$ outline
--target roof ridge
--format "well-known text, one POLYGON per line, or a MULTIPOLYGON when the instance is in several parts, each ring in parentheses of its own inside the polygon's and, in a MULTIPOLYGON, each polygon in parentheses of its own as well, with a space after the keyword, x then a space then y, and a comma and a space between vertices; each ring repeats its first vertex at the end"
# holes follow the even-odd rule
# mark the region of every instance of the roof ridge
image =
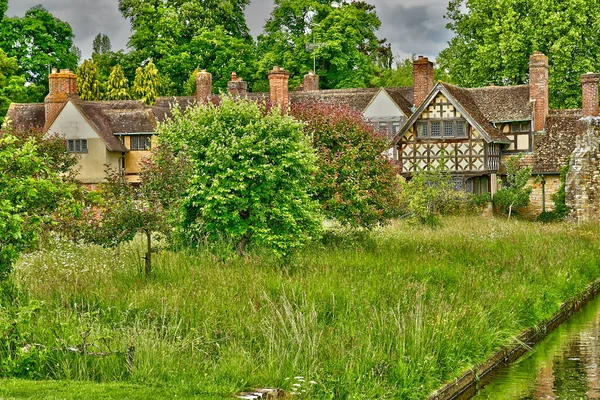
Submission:
POLYGON ((531 85, 527 84, 521 84, 517 85, 502 85, 504 86, 497 85, 493 85, 483 86, 471 88, 463 88, 470 91, 475 90, 485 90, 504 89, 508 89, 521 88, 528 87, 531 85))

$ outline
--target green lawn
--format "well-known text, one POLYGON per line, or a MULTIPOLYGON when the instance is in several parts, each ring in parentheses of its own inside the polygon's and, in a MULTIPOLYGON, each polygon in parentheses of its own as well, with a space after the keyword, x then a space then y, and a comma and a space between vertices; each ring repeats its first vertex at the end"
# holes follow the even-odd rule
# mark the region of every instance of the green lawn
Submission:
POLYGON ((0 381, 0 398, 171 398, 230 398, 236 392, 255 387, 275 387, 307 393, 307 398, 388 398, 421 399, 442 384, 489 356, 498 346, 511 342, 520 331, 545 319, 600 276, 600 230, 597 226, 547 225, 525 222, 470 217, 444 219, 442 228, 432 229, 401 222, 369 233, 334 232, 290 260, 277 260, 258 252, 242 260, 217 249, 195 253, 163 251, 156 256, 155 274, 150 280, 138 276, 143 250, 135 245, 122 247, 120 253, 91 246, 57 243, 21 259, 13 277, 17 289, 4 291, 0 313, 0 358, 12 354, 11 362, 0 363, 0 375, 44 381, 0 381), (135 345, 134 369, 129 368, 122 353, 103 357, 85 356, 64 350, 81 344, 83 335, 94 352, 122 351, 135 345), (72 381, 111 382, 98 384, 72 381))

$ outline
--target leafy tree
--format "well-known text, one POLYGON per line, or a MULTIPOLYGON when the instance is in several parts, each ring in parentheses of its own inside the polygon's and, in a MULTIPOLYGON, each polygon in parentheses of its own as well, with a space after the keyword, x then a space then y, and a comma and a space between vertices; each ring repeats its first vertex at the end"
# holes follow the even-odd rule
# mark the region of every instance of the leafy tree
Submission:
POLYGON ((158 70, 152 60, 150 60, 144 69, 138 67, 132 89, 132 97, 142 100, 149 105, 153 104, 158 96, 158 90, 161 83, 161 79, 158 70))
POLYGON ((79 94, 82 100, 92 101, 101 100, 102 98, 102 94, 98 77, 97 65, 91 60, 85 60, 81 66, 77 69, 77 85, 79 94))
POLYGON ((453 0, 449 3, 447 17, 449 21, 448 28, 454 32, 448 48, 440 53, 441 67, 449 71, 454 82, 469 87, 491 84, 502 85, 527 83, 528 79, 528 67, 529 57, 535 50, 548 54, 550 67, 550 94, 549 98, 551 107, 574 108, 580 106, 581 92, 579 76, 586 72, 600 70, 600 38, 598 34, 600 26, 600 2, 596 0, 587 1, 579 0, 554 1, 550 0, 453 0))
POLYGON ((315 181, 315 197, 320 203, 326 217, 334 219, 347 226, 369 228, 387 221, 393 216, 398 204, 398 194, 397 169, 385 154, 390 146, 389 140, 364 122, 361 114, 343 106, 313 102, 292 106, 292 113, 305 123, 304 128, 305 135, 311 138, 313 146, 317 152, 317 169, 315 181))
MULTIPOLYGON (((49 222, 51 214, 71 199, 77 185, 67 182, 60 172, 62 168, 54 163, 54 159, 44 153, 44 146, 37 145, 41 139, 17 137, 8 131, 0 135, 0 280, 5 279, 10 272, 13 263, 22 251, 34 243, 45 222, 49 222)), ((63 155, 66 148, 62 141, 62 149, 63 155)))
POLYGON ((435 226, 439 224, 439 216, 455 213, 465 206, 469 202, 469 197, 466 192, 456 190, 452 183, 450 171, 445 166, 445 156, 443 153, 437 166, 430 165, 429 167, 414 172, 410 180, 405 181, 401 180, 402 192, 401 196, 404 207, 410 216, 420 223, 426 225, 435 226))
POLYGON ((160 71, 171 83, 169 95, 184 93, 184 83, 194 68, 209 68, 215 79, 215 86, 225 89, 226 79, 234 70, 244 77, 250 77, 255 59, 253 43, 246 24, 244 12, 249 0, 176 0, 167 2, 161 1, 119 0, 119 8, 125 18, 131 22, 133 32, 128 45, 134 50, 130 53, 134 65, 138 65, 148 59, 153 59, 160 71))
POLYGON ((261 82, 260 88, 264 89, 268 88, 267 73, 276 64, 291 71, 290 86, 298 86, 303 75, 313 69, 314 56, 317 61, 316 72, 321 78, 321 87, 327 88, 367 87, 377 68, 377 61, 390 55, 382 56, 382 53, 391 52, 377 37, 375 33, 381 24, 374 7, 362 1, 345 2, 337 2, 330 0, 276 0, 273 12, 265 27, 265 33, 258 38, 259 65, 256 80, 261 82))
POLYGON ((8 0, 0 0, 0 21, 1 21, 5 14, 8 8, 8 0))
MULTIPOLYGON (((29 83, 47 87, 49 67, 69 68, 74 70, 77 66, 77 56, 73 51, 73 33, 70 25, 56 18, 41 6, 35 6, 26 12, 25 16, 21 18, 17 17, 5 18, 0 22, 0 48, 10 57, 15 57, 19 66, 19 75, 24 76, 29 83)), ((43 92, 40 98, 36 100, 43 101, 43 92)))
POLYGON ((106 94, 105 98, 108 100, 126 100, 130 98, 128 87, 128 82, 124 75, 123 69, 117 65, 113 69, 110 75, 108 82, 106 94))
POLYGON ((235 242, 238 253, 243 254, 249 245, 262 246, 271 249, 276 255, 286 255, 317 236, 320 232, 321 222, 318 203, 311 198, 311 194, 315 169, 315 156, 302 132, 302 125, 290 116, 284 115, 276 108, 267 111, 265 107, 244 99, 235 100, 225 96, 220 105, 204 104, 181 113, 178 109, 173 109, 173 119, 158 127, 159 138, 173 148, 175 152, 188 156, 192 167, 192 175, 182 209, 183 215, 180 229, 189 244, 197 244, 206 241, 219 241, 226 238, 235 242))
POLYGON ((521 155, 518 157, 512 156, 506 163, 507 174, 505 179, 499 182, 499 188, 493 199, 494 204, 499 207, 500 211, 505 214, 510 218, 513 210, 529 205, 532 187, 526 185, 531 177, 531 166, 524 167, 520 166, 521 155))
POLYGON ((93 52, 102 55, 112 52, 112 47, 110 39, 108 36, 100 32, 93 40, 93 52))

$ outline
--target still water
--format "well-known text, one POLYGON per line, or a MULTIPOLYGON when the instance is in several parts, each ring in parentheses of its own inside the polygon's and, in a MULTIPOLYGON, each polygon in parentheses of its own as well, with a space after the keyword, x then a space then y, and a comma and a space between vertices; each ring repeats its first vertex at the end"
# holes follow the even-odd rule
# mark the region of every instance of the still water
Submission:
POLYGON ((495 372, 491 382, 480 391, 473 399, 510 400, 566 399, 570 400, 589 399, 600 399, 600 296, 597 297, 537 345, 532 351, 510 367, 495 372))

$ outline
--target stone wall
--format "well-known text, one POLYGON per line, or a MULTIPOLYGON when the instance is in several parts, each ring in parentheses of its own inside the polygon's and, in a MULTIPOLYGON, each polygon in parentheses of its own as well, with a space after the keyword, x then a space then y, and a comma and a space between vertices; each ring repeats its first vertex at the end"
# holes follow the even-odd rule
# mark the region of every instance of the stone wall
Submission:
POLYGON ((571 156, 569 170, 566 181, 566 201, 567 205, 570 209, 570 217, 579 222, 595 221, 599 220, 600 212, 600 118, 589 117, 584 119, 587 124, 587 129, 585 133, 577 137, 575 148, 571 156))
MULTIPOLYGON (((543 198, 541 176, 533 176, 527 184, 533 188, 530 198, 530 202, 529 206, 519 209, 518 214, 527 218, 535 218, 542 212, 543 206, 543 198)), ((547 212, 555 210, 554 203, 551 198, 553 194, 557 192, 560 186, 560 175, 544 175, 545 183, 545 209, 547 212)))

